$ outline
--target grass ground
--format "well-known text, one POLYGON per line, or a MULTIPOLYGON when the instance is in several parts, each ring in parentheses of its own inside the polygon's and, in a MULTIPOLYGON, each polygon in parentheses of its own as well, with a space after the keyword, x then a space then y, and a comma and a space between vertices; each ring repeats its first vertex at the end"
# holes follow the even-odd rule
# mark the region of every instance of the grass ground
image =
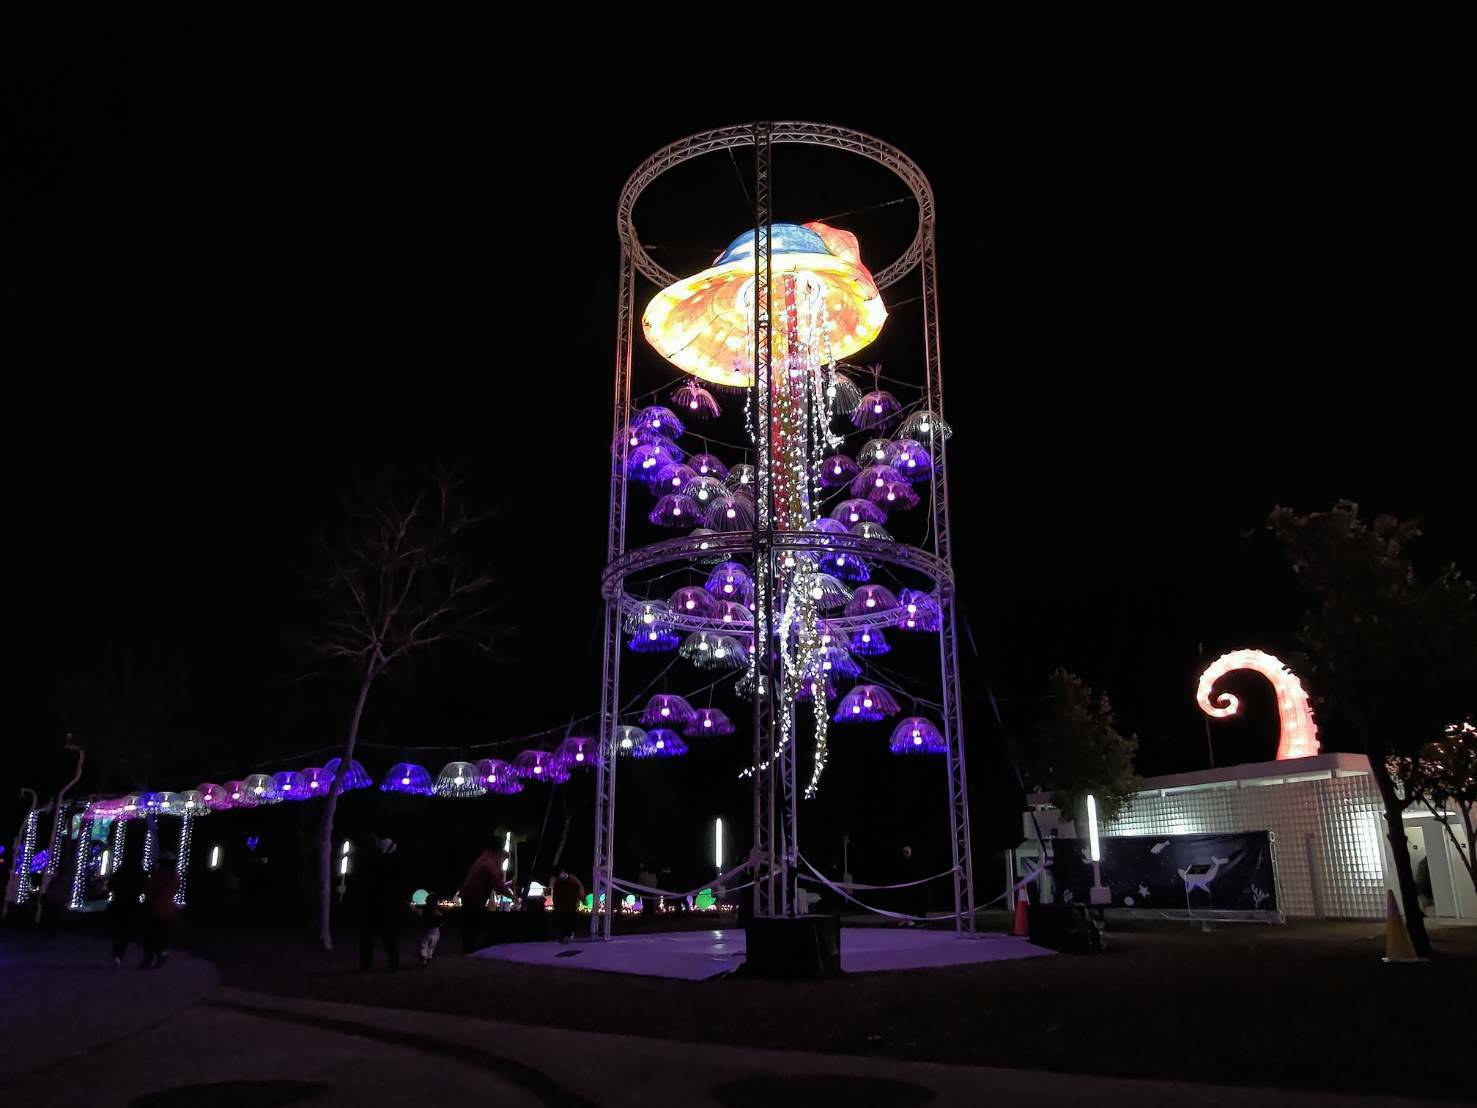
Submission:
POLYGON ((737 978, 693 983, 443 957, 425 971, 412 965, 396 973, 358 974, 349 936, 332 955, 314 951, 300 933, 225 927, 195 934, 188 944, 215 960, 230 985, 283 994, 672 1039, 1062 1071, 1367 1093, 1399 1093, 1461 1099, 1474 1097, 1472 1015, 1477 989, 1477 928, 1449 927, 1432 932, 1441 959, 1428 965, 1382 965, 1383 927, 1375 923, 1298 922, 1282 927, 1225 924, 1204 933, 1196 925, 1158 923, 1113 930, 1107 953, 896 973, 853 975, 826 982, 783 984, 737 978))

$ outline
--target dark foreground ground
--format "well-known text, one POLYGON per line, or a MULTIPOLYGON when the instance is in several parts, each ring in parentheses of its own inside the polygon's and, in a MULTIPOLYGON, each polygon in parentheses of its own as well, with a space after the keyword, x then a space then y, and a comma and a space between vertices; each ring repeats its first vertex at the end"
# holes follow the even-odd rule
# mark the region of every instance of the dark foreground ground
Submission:
MULTIPOLYGON (((1457 1100, 1477 1100, 1473 1063, 1473 999, 1477 994, 1477 927, 1448 927, 1432 932, 1441 959, 1428 965, 1382 965, 1383 927, 1372 923, 1294 923, 1281 928, 1227 924, 1203 933, 1196 925, 1159 923, 1112 930, 1106 955, 1041 958, 934 970, 854 975, 819 983, 780 984, 736 977, 696 983, 509 964, 445 954, 424 971, 414 964, 414 928, 407 927, 401 946, 408 963, 399 973, 358 973, 355 937, 345 934, 332 955, 314 950, 303 929, 226 926, 183 928, 179 945, 214 961, 226 986, 280 995, 683 1041, 1088 1074, 1363 1094, 1380 1093, 1457 1100)), ((83 919, 76 929, 84 936, 103 921, 83 919)), ((986 929, 1003 930, 1004 918, 990 921, 986 929)))
POLYGON ((356 947, 347 935, 333 954, 316 952, 299 932, 218 928, 190 936, 185 944, 216 962, 226 985, 286 995, 689 1041, 1201 1082, 1468 1099, 1476 1097, 1471 1008, 1477 992, 1477 927, 1449 927, 1432 932, 1441 959, 1429 965, 1384 965, 1381 924, 1332 922, 1265 926, 1225 925, 1204 933, 1195 925, 1162 923, 1112 931, 1109 952, 900 973, 854 975, 822 983, 779 984, 737 978, 695 983, 516 965, 444 955, 427 970, 413 965, 413 932, 402 944, 412 963, 397 974, 356 972, 356 947))

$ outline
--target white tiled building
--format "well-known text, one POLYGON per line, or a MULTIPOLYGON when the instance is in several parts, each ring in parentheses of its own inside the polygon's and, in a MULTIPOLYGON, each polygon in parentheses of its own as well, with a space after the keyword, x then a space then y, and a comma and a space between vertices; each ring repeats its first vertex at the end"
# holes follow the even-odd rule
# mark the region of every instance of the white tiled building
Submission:
MULTIPOLYGON (((1396 883, 1385 835, 1382 804, 1364 755, 1325 754, 1312 757, 1250 764, 1149 779, 1122 812, 1102 829, 1104 835, 1166 835, 1270 830, 1274 835, 1279 907, 1288 916, 1360 918, 1376 919, 1385 914, 1385 890, 1396 883)), ((1421 809, 1406 815, 1406 831, 1415 865, 1423 856, 1428 863, 1434 895, 1432 915, 1477 920, 1477 897, 1444 828, 1421 809)), ((1076 837, 1073 823, 1059 815, 1044 795, 1029 798, 1044 836, 1076 837)), ((1024 818, 1026 840, 1018 852, 1028 857, 1038 854, 1031 814, 1024 818)))

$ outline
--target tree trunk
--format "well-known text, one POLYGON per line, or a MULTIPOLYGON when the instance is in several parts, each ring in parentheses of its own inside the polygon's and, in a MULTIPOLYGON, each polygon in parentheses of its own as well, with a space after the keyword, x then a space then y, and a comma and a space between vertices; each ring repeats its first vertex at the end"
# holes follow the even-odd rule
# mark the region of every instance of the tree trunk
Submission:
POLYGON ((1369 757, 1372 772, 1384 804, 1388 838, 1396 870, 1406 927, 1416 954, 1423 958, 1431 958, 1432 951, 1426 930, 1403 824, 1404 803, 1398 796, 1384 760, 1384 754, 1374 750, 1366 737, 1365 747, 1369 757))
POLYGON ((338 799, 345 776, 350 770, 357 741, 357 735, 370 688, 378 672, 377 667, 371 662, 366 665, 349 725, 344 748, 340 758, 339 772, 336 776, 324 805, 319 831, 319 913, 319 944, 324 951, 331 951, 333 947, 331 924, 332 893, 334 876, 333 829, 338 799))

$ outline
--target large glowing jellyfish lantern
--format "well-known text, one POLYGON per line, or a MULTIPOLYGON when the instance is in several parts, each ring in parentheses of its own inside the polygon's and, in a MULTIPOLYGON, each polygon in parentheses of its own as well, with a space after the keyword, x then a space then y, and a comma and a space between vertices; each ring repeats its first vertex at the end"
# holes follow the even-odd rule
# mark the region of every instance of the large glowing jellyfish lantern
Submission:
MULTIPOLYGON (((810 368, 855 353, 874 341, 887 317, 877 286, 861 260, 857 236, 816 221, 802 225, 772 224, 770 242, 772 271, 770 318, 776 322, 773 345, 776 365, 811 362, 810 368)), ((668 286, 649 303, 642 318, 646 338, 668 361, 694 376, 722 385, 746 388, 753 383, 754 231, 749 229, 735 239, 710 268, 668 286)))
POLYGON ((1276 657, 1258 650, 1244 649, 1228 653, 1215 660, 1200 676, 1196 697, 1199 707, 1212 718, 1224 718, 1237 714, 1240 700, 1230 693, 1219 693, 1212 702, 1212 688, 1219 679, 1230 672, 1248 670, 1258 673, 1271 682, 1276 693, 1280 736, 1275 759, 1282 760, 1316 756, 1319 751, 1317 731, 1308 697, 1299 678, 1276 657))

